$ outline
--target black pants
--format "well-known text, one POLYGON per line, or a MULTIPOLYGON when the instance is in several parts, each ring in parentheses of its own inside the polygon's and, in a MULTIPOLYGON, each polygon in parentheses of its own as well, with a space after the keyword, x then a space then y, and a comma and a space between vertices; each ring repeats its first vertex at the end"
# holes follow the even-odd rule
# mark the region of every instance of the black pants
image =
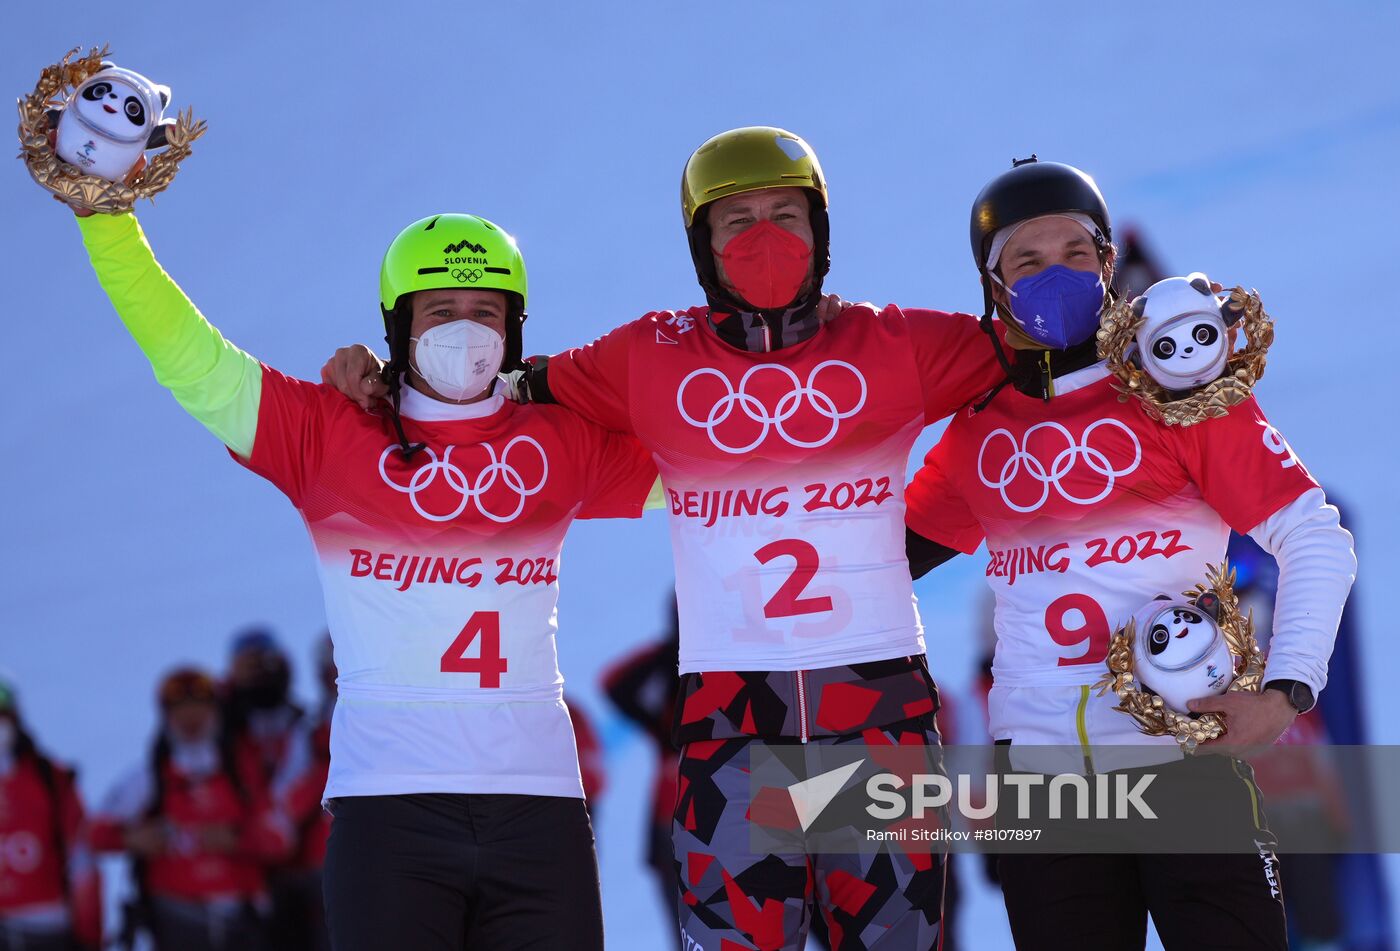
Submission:
POLYGON ((267 875, 272 905, 272 911, 267 928, 267 951, 330 951, 329 935, 326 929, 321 869, 275 869, 267 875))
POLYGON ((263 923, 252 907, 245 905, 233 908, 217 907, 195 902, 157 896, 151 898, 149 906, 149 924, 155 947, 159 951, 261 951, 265 947, 263 923))
MULTIPOLYGON (((1202 811, 1237 851, 1229 853, 1114 854, 1095 850, 1095 842, 1109 842, 1119 835, 1108 823, 1082 837, 1065 835, 1062 841, 1080 841, 1084 849, 1054 854, 1000 854, 997 867, 1017 951, 1142 951, 1149 913, 1166 951, 1287 951, 1287 938, 1278 862, 1251 769, 1242 762, 1218 755, 1204 755, 1149 769, 1168 785, 1177 784, 1187 795, 1165 801, 1174 812, 1160 816, 1168 829, 1199 819, 1202 811)), ((1043 814, 1025 824, 1044 825, 1043 814)), ((1015 825, 998 814, 998 825, 1015 825)))
POLYGON ((332 825, 324 873, 326 912, 334 951, 527 951, 602 951, 603 933, 598 874, 591 827, 582 799, 501 794, 341 797, 331 801, 332 825))
POLYGON ((1287 948, 1284 914, 1278 900, 1271 897, 1261 858, 1248 855, 1123 855, 1101 854, 999 855, 999 873, 1017 951, 1057 951, 1063 949, 1106 951, 1142 951, 1149 912, 1166 951, 1242 951, 1287 948))
POLYGON ((19 931, 12 931, 6 928, 4 921, 0 919, 0 951, 79 951, 79 945, 67 930, 49 933, 39 933, 19 931))

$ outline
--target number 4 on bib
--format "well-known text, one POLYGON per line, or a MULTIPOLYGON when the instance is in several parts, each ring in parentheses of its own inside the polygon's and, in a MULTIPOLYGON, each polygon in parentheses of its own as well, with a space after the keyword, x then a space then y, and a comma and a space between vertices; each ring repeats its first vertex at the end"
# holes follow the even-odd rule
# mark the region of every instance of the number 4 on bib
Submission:
POLYGON ((500 629, 499 612, 475 612, 442 656, 440 666, 441 672, 456 673, 479 673, 481 688, 500 688, 501 676, 507 669, 507 660, 500 654, 500 629), (466 651, 479 636, 480 640, 479 656, 475 657, 464 656, 466 651))

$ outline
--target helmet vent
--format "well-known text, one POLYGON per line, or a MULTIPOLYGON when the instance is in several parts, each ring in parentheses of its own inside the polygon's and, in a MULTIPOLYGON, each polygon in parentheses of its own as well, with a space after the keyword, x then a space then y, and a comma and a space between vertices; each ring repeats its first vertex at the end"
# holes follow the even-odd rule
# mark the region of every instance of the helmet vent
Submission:
POLYGON ((434 216, 424 229, 424 231, 429 231, 433 229, 440 217, 441 216, 434 216))

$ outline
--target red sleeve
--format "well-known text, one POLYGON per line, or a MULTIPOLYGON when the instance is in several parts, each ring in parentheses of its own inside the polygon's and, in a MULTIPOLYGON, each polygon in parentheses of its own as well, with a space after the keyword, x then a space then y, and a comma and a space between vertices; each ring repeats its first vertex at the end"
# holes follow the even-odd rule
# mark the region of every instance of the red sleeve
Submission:
POLYGON ((64 841, 68 843, 79 843, 84 832, 84 812, 76 787, 76 777, 70 770, 56 768, 54 773, 61 805, 60 819, 64 841))
POLYGON ((643 513, 644 504, 658 477, 657 467, 651 454, 635 437, 589 425, 591 449, 587 456, 588 486, 578 518, 639 518, 643 513))
MULTIPOLYGON (((256 430, 251 458, 246 460, 232 453, 234 459, 274 484, 298 507, 320 468, 325 420, 337 408, 329 401, 327 387, 291 377, 264 365, 256 430)), ((355 405, 342 397, 341 401, 350 406, 355 405)))
POLYGON ((575 734, 581 777, 586 799, 590 807, 596 807, 598 797, 605 791, 606 779, 601 747, 588 719, 582 711, 566 701, 575 734))
POLYGON ((906 525, 921 536, 966 554, 974 552, 984 539, 983 529, 949 475, 950 442, 947 433, 930 451, 922 466, 906 488, 906 525))
POLYGON ((93 849, 98 852, 120 852, 125 850, 125 834, 126 824, 121 818, 97 816, 89 826, 87 838, 93 849))
POLYGON ((1270 424, 1253 397, 1231 408, 1228 415, 1178 430, 1183 463, 1206 501, 1233 530, 1243 535, 1317 484, 1276 428, 1270 424))
MULTIPOLYGON (((978 319, 972 315, 916 309, 902 311, 909 329, 913 354, 923 392, 927 425, 931 424, 951 414, 960 407, 982 395, 1003 379, 1004 372, 996 358, 992 342, 979 325, 978 319)), ((890 306, 881 317, 899 309, 890 306)), ((994 323, 994 327, 999 333, 1001 325, 994 323)))
POLYGON ((298 828, 314 814, 320 811, 322 798, 326 783, 327 771, 319 761, 291 783, 281 796, 280 807, 298 828))
POLYGON ((245 801, 245 810, 239 833, 239 853, 251 859, 269 862, 283 860, 286 856, 286 838, 272 808, 270 791, 257 749, 248 737, 244 737, 235 745, 234 766, 238 773, 245 801))
POLYGON ((639 326, 651 323, 652 314, 610 332, 584 347, 572 349, 551 358, 548 364, 547 379, 549 391, 559 403, 585 418, 609 429, 629 433, 633 431, 629 401, 630 352, 639 326))
POLYGON ((68 888, 70 915, 75 937, 82 948, 97 948, 101 946, 102 928, 102 893, 100 872, 93 859, 87 843, 84 811, 77 790, 75 775, 71 771, 63 770, 55 773, 60 785, 63 834, 68 853, 68 888))

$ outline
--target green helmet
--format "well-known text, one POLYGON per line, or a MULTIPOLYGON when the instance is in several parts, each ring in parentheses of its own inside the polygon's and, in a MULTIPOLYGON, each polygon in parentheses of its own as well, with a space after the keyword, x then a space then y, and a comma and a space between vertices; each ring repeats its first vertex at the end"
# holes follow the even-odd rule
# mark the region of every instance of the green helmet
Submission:
POLYGON ((487 219, 467 214, 440 214, 418 220, 399 233, 386 252, 381 266, 380 295, 391 359, 387 368, 390 387, 396 386, 398 376, 407 370, 411 313, 408 307, 409 295, 418 291, 442 288, 499 291, 505 293, 508 305, 503 372, 520 368, 523 354, 522 325, 526 318, 527 278, 523 257, 513 237, 487 219))
POLYGON ((518 298, 519 309, 524 312, 527 294, 527 281, 524 260, 513 237, 488 220, 469 214, 442 214, 420 219, 401 231, 384 254, 380 278, 381 306, 387 311, 395 310, 404 295, 420 290, 450 288, 503 291, 518 298))
POLYGON ((487 290, 504 292, 507 302, 504 357, 501 369, 504 373, 523 367, 522 325, 526 318, 527 279, 524 261, 514 238, 489 220, 468 214, 442 214, 420 219, 401 231, 388 248, 381 264, 380 299, 390 356, 384 372, 393 408, 393 421, 402 450, 409 456, 423 447, 407 440, 398 414, 400 377, 408 370, 412 317, 410 303, 413 292, 435 289, 487 290))

